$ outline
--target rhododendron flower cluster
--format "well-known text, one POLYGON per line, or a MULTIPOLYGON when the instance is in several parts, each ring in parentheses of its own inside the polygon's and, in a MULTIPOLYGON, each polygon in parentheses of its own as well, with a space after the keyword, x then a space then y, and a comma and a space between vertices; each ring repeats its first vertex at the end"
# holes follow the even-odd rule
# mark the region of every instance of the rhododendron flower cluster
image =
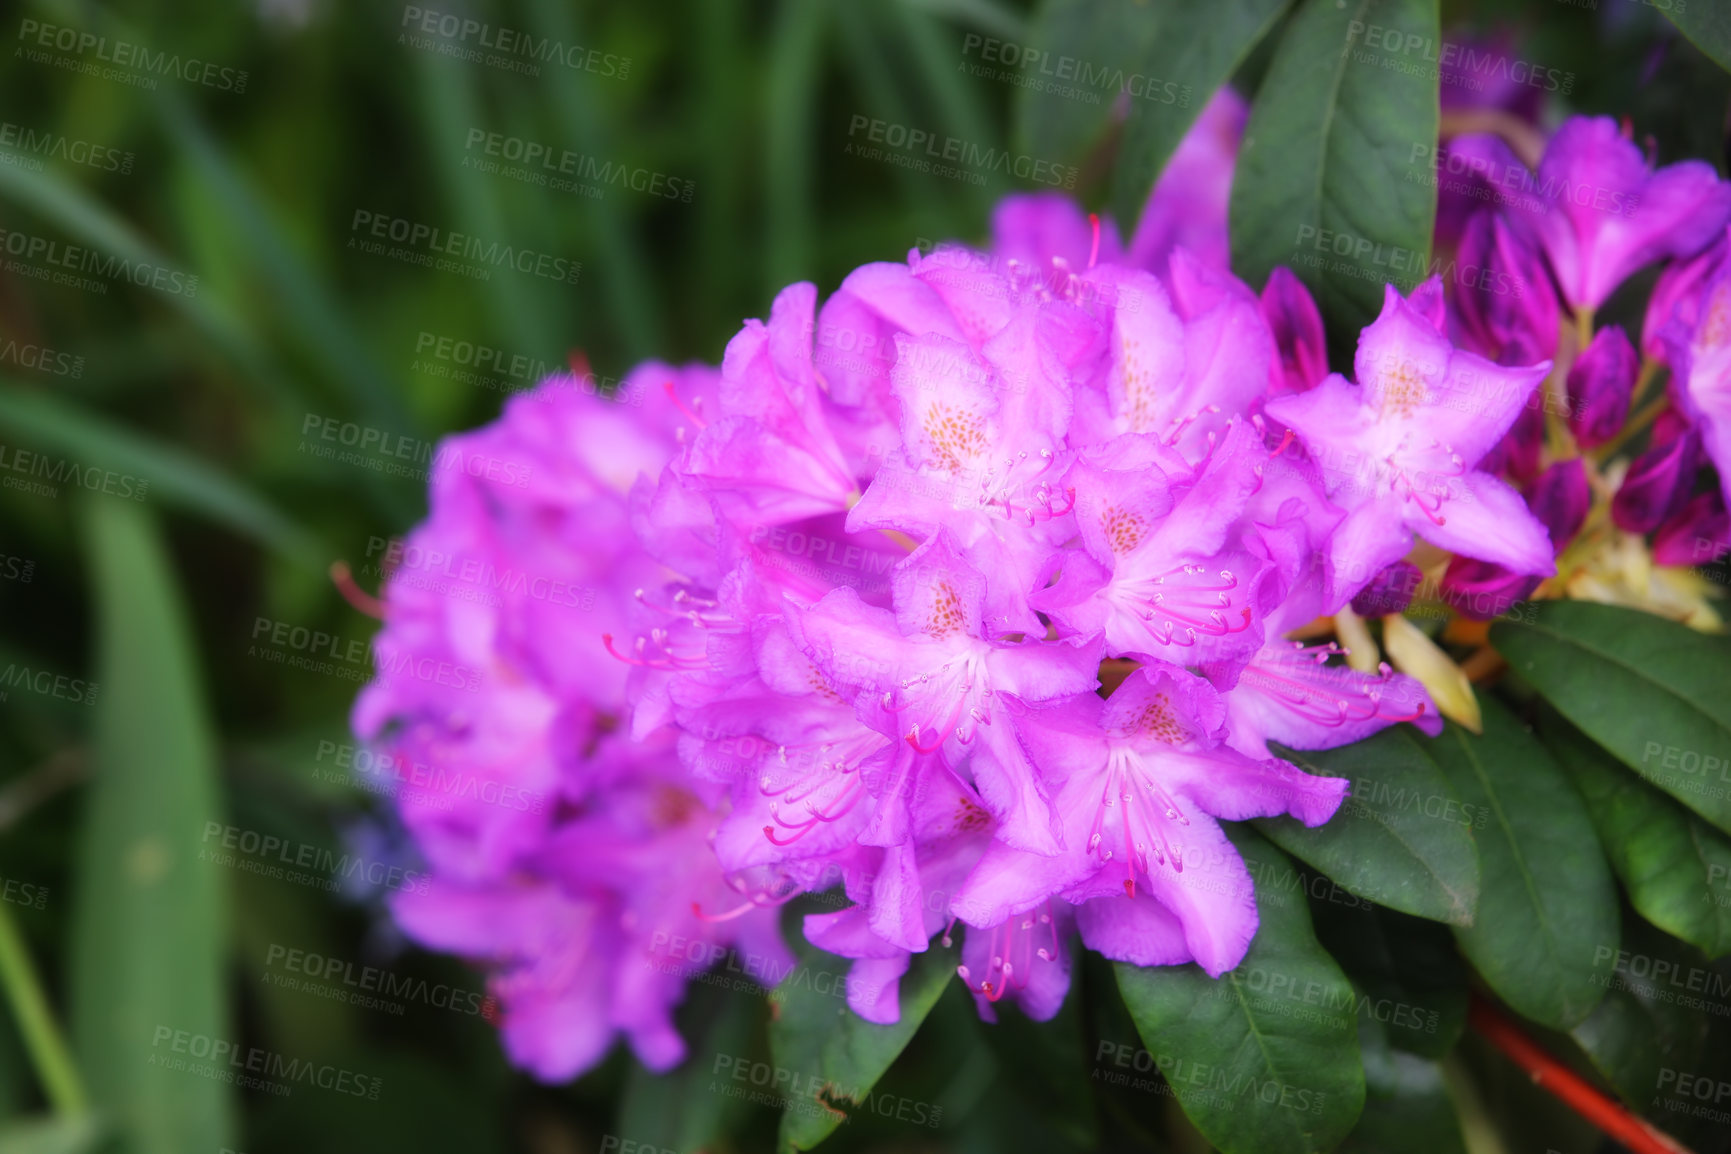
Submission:
MULTIPOLYGON (((1701 457, 1731 467, 1731 393, 1725 384, 1731 298, 1725 187, 1697 165, 1652 171, 1610 121, 1569 121, 1540 166, 1552 211, 1458 207, 1460 258, 1526 286, 1520 295, 1435 276, 1407 294, 1388 286, 1381 314, 1360 334, 1350 376, 1330 372, 1320 314, 1298 278, 1279 269, 1259 294, 1227 268, 1225 197, 1244 110, 1228 91, 1218 97, 1149 204, 1132 244, 1057 193, 1011 197, 998 208, 989 250, 949 246, 855 269, 826 300, 812 284, 792 284, 728 343, 719 367, 641 365, 624 390, 661 401, 627 408, 550 379, 457 447, 529 466, 526 485, 442 470, 412 546, 474 562, 502 596, 468 599, 400 572, 388 585, 382 661, 433 657, 483 671, 477 688, 402 678, 369 687, 355 711, 359 733, 395 754, 547 800, 529 808, 405 795, 399 811, 436 880, 393 906, 411 937, 487 967, 511 1057, 548 1080, 586 1070, 621 1032, 648 1066, 666 1069, 684 1053, 669 1017, 687 982, 726 948, 755 954, 773 978, 794 965, 780 936, 779 907, 797 895, 841 888, 840 905, 798 927, 811 944, 852 961, 847 1003, 872 1023, 899 1019, 898 983, 914 955, 960 938, 961 974, 987 1018, 1004 997, 1043 1020, 1063 1004, 1077 945, 1137 966, 1196 964, 1216 978, 1242 961, 1258 927, 1253 877, 1219 823, 1286 814, 1312 827, 1336 814, 1350 783, 1297 769, 1279 751, 1331 749, 1401 722, 1439 733, 1439 708, 1420 681, 1322 638, 1317 619, 1400 611, 1420 574, 1409 557, 1443 558, 1446 587, 1530 595, 1613 488, 1617 525, 1669 539, 1724 525, 1718 492, 1693 493, 1701 457), (1640 347, 1671 364, 1677 405, 1623 479, 1579 455, 1616 437, 1635 385, 1636 350, 1619 329, 1592 336, 1591 310, 1637 267, 1681 257, 1666 273, 1640 347), (1610 185, 1629 210, 1613 214, 1567 190, 1610 185), (1547 434, 1543 410, 1553 393, 1571 415, 1547 434), (1560 323, 1571 309, 1590 347, 1560 323)), ((1461 155, 1507 148, 1486 138, 1453 142, 1461 155)))

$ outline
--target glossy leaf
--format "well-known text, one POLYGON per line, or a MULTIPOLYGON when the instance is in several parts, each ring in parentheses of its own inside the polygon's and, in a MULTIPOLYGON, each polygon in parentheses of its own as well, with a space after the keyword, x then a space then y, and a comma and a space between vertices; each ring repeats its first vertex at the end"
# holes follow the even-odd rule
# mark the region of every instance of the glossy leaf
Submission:
POLYGON ((1731 639, 1705 635, 1647 613, 1587 601, 1540 602, 1524 620, 1502 619, 1492 627, 1490 639, 1515 670, 1579 728, 1654 785, 1673 796, 1723 830, 1731 831, 1731 693, 1731 639))
POLYGON ((1116 966, 1120 991, 1144 1041, 1189 1119, 1224 1154, 1299 1154, 1332 1149, 1356 1123, 1366 1090, 1354 1022, 1355 992, 1349 980, 1315 939, 1305 901, 1282 881, 1297 874, 1285 856, 1243 826, 1228 830, 1256 878, 1260 926, 1243 963, 1216 981, 1194 964, 1172 967, 1116 966))
POLYGON ((1606 956, 1606 950, 1595 951, 1596 969, 1608 992, 1592 1013, 1571 1031, 1571 1035, 1618 1093, 1637 1110, 1646 1108, 1661 1087, 1661 1071, 1666 1068, 1701 1074, 1712 1016, 1687 1003, 1690 973, 1700 975, 1699 985, 1707 981, 1706 959, 1635 917, 1626 918, 1620 947, 1625 954, 1606 956), (1634 959, 1665 964, 1665 977, 1654 979, 1651 967, 1634 959), (1672 975, 1682 978, 1682 989, 1676 988, 1672 975), (1636 968, 1646 976, 1635 976, 1636 968))
POLYGON ((856 1107, 868 1107, 871 1090, 907 1045, 956 971, 957 953, 935 941, 925 953, 916 956, 900 983, 900 1022, 884 1027, 857 1017, 835 993, 844 990, 849 961, 814 949, 795 933, 796 969, 770 994, 774 1008, 769 1040, 775 1066, 797 1083, 797 1092, 787 1092, 777 1148, 784 1154, 810 1149, 834 1131, 856 1107))
POLYGON ((1436 141, 1438 128, 1438 79, 1417 53, 1410 59, 1380 45, 1439 42, 1437 0, 1305 0, 1282 37, 1251 111, 1233 185, 1230 218, 1234 270, 1258 288, 1275 266, 1289 266, 1311 290, 1332 332, 1354 334, 1378 314, 1386 281, 1410 290, 1428 265, 1436 195, 1426 182, 1407 180, 1415 144, 1436 141), (1368 45, 1367 28, 1378 27, 1377 48, 1368 45), (1387 67, 1389 56, 1420 67, 1387 67))
POLYGON ((1379 1024, 1389 1044, 1426 1058, 1441 1059, 1455 1045, 1464 1030, 1468 996, 1466 969, 1447 927, 1382 908, 1367 908, 1329 900, 1333 895, 1311 890, 1311 909, 1317 936, 1358 988, 1358 1019, 1379 1024))
POLYGON ((1731 839, 1640 779, 1560 717, 1542 730, 1546 743, 1570 774, 1585 800, 1611 864, 1637 912, 1660 928, 1716 957, 1731 951, 1731 839))
POLYGON ((1343 1154, 1381 1154, 1398 1149, 1405 1154, 1466 1154, 1466 1146, 1454 1104, 1444 1080, 1441 1064, 1393 1046, 1374 1022, 1361 1022, 1360 1046, 1363 1057, 1366 1085, 1365 1107, 1358 1125, 1338 1150, 1343 1154))
POLYGON ((1693 43, 1722 68, 1731 71, 1731 12, 1724 5, 1709 2, 1689 4, 1684 0, 1655 5, 1660 12, 1693 43))
POLYGON ((1487 808, 1491 818, 1477 836, 1481 873, 1481 896, 1474 925, 1454 929, 1459 946, 1493 990, 1520 1013, 1552 1028, 1567 1029, 1584 1019, 1604 993, 1593 967, 1594 950, 1617 938, 1618 914, 1612 877, 1584 802, 1547 751, 1507 708, 1487 695, 1483 702, 1485 734, 1478 738, 1452 722, 1432 748, 1463 802, 1487 808))
POLYGON ((1470 925, 1479 892, 1479 867, 1471 829, 1488 819, 1487 812, 1462 803, 1428 751, 1430 742, 1419 732, 1405 725, 1390 728, 1365 741, 1328 751, 1279 751, 1279 755, 1313 774, 1348 778, 1352 790, 1339 811, 1328 823, 1311 829, 1288 817, 1257 821, 1257 827, 1280 847, 1324 873, 1351 892, 1404 913, 1460 925, 1470 925))

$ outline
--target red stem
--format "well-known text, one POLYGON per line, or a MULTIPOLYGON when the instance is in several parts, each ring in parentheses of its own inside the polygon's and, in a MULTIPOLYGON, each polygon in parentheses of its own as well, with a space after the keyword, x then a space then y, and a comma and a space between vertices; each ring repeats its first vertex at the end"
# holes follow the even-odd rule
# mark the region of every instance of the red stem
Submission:
POLYGON ((1469 1020, 1474 1029, 1530 1074, 1533 1082, 1553 1094, 1581 1116, 1635 1154, 1691 1154, 1688 1148, 1609 1098, 1548 1054, 1485 999, 1474 993, 1469 1008, 1469 1020))

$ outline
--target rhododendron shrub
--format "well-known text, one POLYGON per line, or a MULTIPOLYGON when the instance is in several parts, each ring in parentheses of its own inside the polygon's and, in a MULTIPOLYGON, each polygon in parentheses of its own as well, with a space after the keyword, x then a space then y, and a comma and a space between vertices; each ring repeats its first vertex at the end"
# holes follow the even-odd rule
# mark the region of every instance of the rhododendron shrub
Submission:
MULTIPOLYGON (((1271 90, 1293 66, 1278 52, 1256 108, 1225 86, 1208 101, 1133 220, 1115 221, 1056 191, 1009 195, 979 245, 957 241, 857 268, 829 290, 790 284, 708 364, 638 366, 612 400, 555 375, 452 447, 410 546, 502 575, 492 599, 464 599, 400 573, 386 585, 381 666, 443 663, 480 672, 473 683, 391 676, 361 694, 353 724, 376 749, 492 790, 399 798, 399 815, 432 880, 391 907, 409 937, 485 969, 510 1059, 549 1082, 584 1074, 621 1038, 650 1070, 674 1069, 691 1049, 673 1018, 691 982, 730 956, 774 994, 778 1055, 841 1029, 822 1074, 857 1104, 952 977, 992 1023, 1009 1007, 1040 1023, 1060 1016, 1083 973, 1113 973, 1136 1026, 1195 1124, 1224 1150, 1321 1149, 1420 1090, 1389 1067, 1398 1053, 1422 1084, 1460 1030, 1473 970, 1476 1024, 1522 1018, 1573 1035, 1615 1093, 1640 1100, 1603 1023, 1635 917, 1710 955, 1731 948, 1725 881, 1731 806, 1706 771, 1731 749, 1730 665, 1700 571, 1725 552, 1731 459, 1731 188, 1700 160, 1658 165, 1614 118, 1571 115, 1542 137, 1528 91, 1482 98, 1497 118, 1442 124, 1438 172, 1458 163, 1482 184, 1438 179, 1434 209, 1367 239, 1292 214, 1260 185, 1288 109, 1271 90), (1661 268, 1639 333, 1596 315, 1637 271, 1661 268), (1434 259, 1391 279, 1374 253, 1435 227, 1434 259), (845 1011, 800 1000, 802 972, 845 969, 845 1011), (1319 1104, 1298 1138, 1277 1113, 1297 1091, 1319 1104), (1176 1062, 1217 1065, 1228 1088, 1178 1077, 1176 1062), (461 467, 475 453, 521 466, 500 474, 461 467), (1683 866, 1665 857, 1673 835, 1699 847, 1683 866), (1295 223, 1271 265, 1266 237, 1295 223), (1310 260, 1323 232, 1350 239, 1310 260), (1519 123, 1506 137, 1460 128, 1519 123)), ((790 1107, 783 1138, 815 1141, 846 1113, 815 1122, 790 1107)), ((1334 16, 1306 10, 1289 36, 1325 34, 1334 16)), ((1363 26, 1341 24, 1348 52, 1371 51, 1363 26)), ((1367 182, 1388 149, 1363 143, 1367 182)))

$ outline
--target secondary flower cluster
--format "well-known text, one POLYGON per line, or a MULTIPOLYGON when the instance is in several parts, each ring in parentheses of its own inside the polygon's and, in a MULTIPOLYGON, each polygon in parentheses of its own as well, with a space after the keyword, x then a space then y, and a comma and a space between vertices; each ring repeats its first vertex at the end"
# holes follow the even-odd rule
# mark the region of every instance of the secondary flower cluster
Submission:
MULTIPOLYGON (((1539 176, 1622 182, 1635 208, 1616 220, 1566 191, 1536 220, 1499 205, 1466 220, 1460 259, 1505 270, 1529 288, 1517 297, 1430 279, 1406 297, 1394 289, 1359 341, 1352 380, 1329 372, 1320 314, 1297 277, 1278 269, 1259 296, 1226 269, 1225 200, 1244 108, 1228 91, 1215 99, 1156 189, 1131 244, 1057 194, 1012 197, 998 208, 990 252, 955 247, 856 269, 822 305, 812 284, 793 284, 729 342, 720 367, 642 365, 623 390, 665 404, 612 405, 559 376, 509 403, 499 422, 455 440, 461 451, 526 465, 527 486, 445 469, 405 555, 461 558, 487 598, 399 569, 388 585, 380 664, 430 656, 484 671, 478 689, 401 678, 374 683, 356 705, 356 730, 391 754, 547 801, 523 808, 404 793, 397 807, 435 879, 426 893, 397 895, 393 912, 413 938, 487 967, 512 1059, 547 1080, 581 1073, 623 1032, 645 1064, 665 1069, 684 1054, 669 1017, 687 982, 727 948, 750 952, 769 976, 791 969, 776 908, 797 894, 842 890, 839 908, 805 918, 807 940, 852 962, 847 1002, 874 1023, 898 1019, 898 983, 913 955, 961 935, 962 974, 985 1015, 1006 995, 1037 1019, 1058 1011, 1077 941, 1109 958, 1146 966, 1195 962, 1215 977, 1239 964, 1258 926, 1252 875, 1218 823, 1285 814, 1316 826, 1336 813, 1349 783, 1300 771, 1270 748, 1329 749, 1402 721, 1438 733, 1442 720, 1423 684, 1389 668, 1353 669, 1341 647, 1286 638, 1348 607, 1398 614, 1416 534, 1448 565, 1447 580, 1532 590, 1588 514, 1587 482, 1616 486, 1544 436, 1542 385, 1560 354, 1554 278, 1570 306, 1590 310, 1630 271, 1661 256, 1694 256, 1664 274, 1648 334, 1683 386, 1679 416, 1617 488, 1618 514, 1676 537, 1724 505, 1672 491, 1695 480, 1697 439, 1718 463, 1731 442, 1725 372, 1726 245, 1694 257, 1731 215, 1725 187, 1685 166, 1651 174, 1607 121, 1572 121, 1559 132, 1539 176)), ((1567 373, 1569 428, 1582 447, 1622 436, 1635 352, 1607 328, 1567 373)))

